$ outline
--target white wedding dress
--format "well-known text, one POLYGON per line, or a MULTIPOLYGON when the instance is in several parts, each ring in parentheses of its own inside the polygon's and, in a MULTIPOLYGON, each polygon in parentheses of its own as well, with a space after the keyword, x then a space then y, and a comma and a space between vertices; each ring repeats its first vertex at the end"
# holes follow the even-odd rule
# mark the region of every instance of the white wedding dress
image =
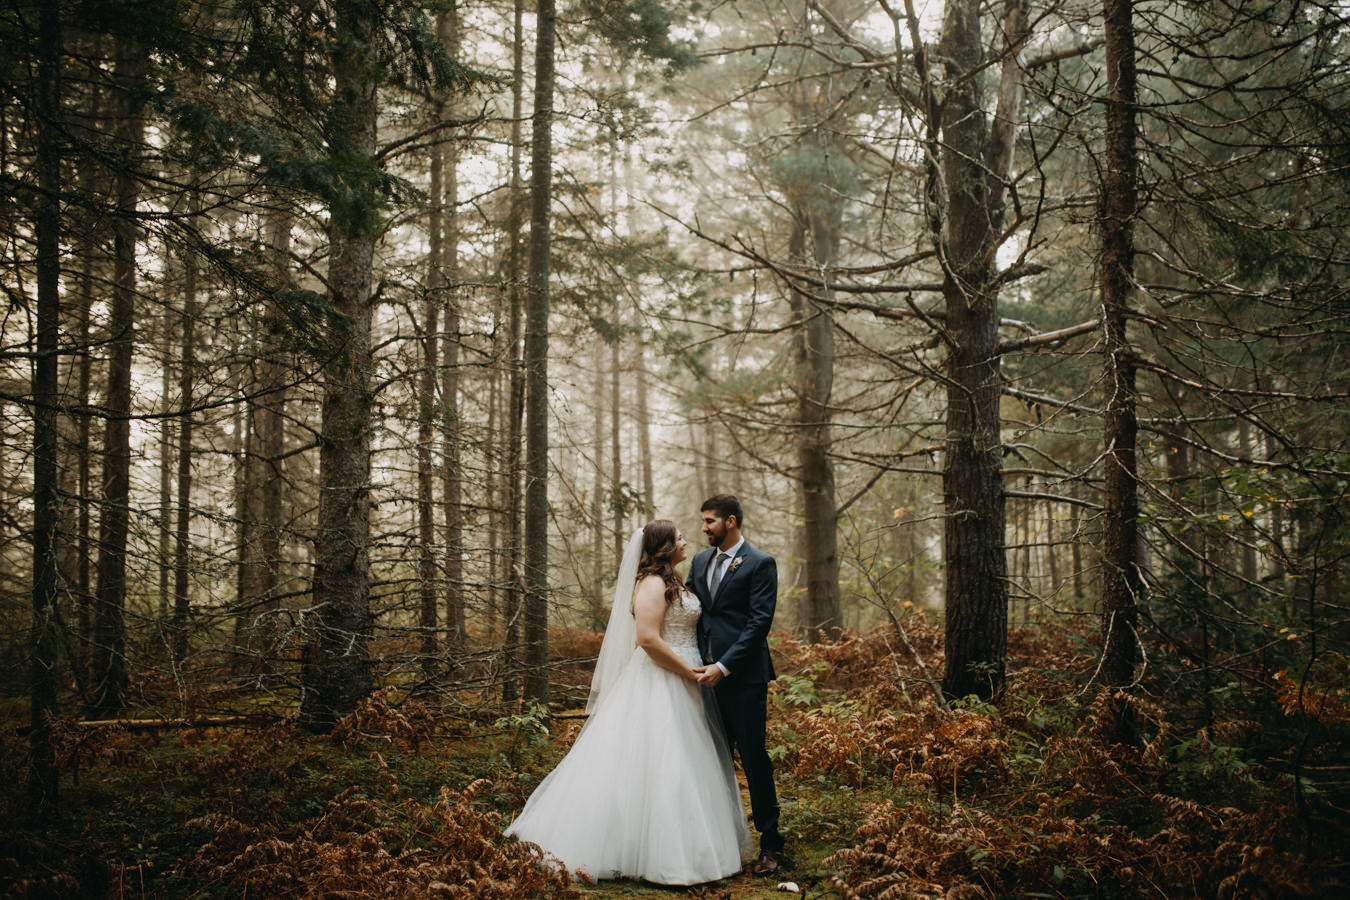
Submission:
MULTIPOLYGON (((751 846, 746 819, 729 752, 716 722, 716 710, 706 703, 698 685, 654 664, 643 650, 638 648, 593 712, 567 755, 537 788, 506 833, 538 845, 575 873, 584 872, 594 879, 630 877, 671 885, 692 885, 720 879, 739 872, 751 846)), ((699 601, 687 592, 666 609, 661 636, 678 655, 695 666, 701 664, 695 633, 700 610, 699 601)))

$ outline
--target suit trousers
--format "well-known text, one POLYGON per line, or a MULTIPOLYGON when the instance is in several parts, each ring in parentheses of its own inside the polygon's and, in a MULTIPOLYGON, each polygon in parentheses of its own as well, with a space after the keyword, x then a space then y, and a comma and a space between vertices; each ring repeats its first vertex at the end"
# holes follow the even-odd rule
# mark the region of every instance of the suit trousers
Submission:
POLYGON ((779 806, 773 779, 773 768, 765 746, 767 691, 767 683, 741 683, 731 678, 718 684, 715 691, 722 721, 728 740, 738 756, 747 781, 754 824, 760 835, 760 847, 762 852, 782 852, 785 842, 778 828, 779 806))

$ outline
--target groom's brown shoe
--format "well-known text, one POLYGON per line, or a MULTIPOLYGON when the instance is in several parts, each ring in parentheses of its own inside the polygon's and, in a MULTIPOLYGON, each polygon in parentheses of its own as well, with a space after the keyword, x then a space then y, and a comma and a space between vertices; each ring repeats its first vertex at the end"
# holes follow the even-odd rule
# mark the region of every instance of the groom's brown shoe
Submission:
POLYGON ((789 857, 780 852, 770 851, 763 851, 751 869, 753 874, 762 876, 772 875, 786 871, 792 868, 792 863, 789 857))

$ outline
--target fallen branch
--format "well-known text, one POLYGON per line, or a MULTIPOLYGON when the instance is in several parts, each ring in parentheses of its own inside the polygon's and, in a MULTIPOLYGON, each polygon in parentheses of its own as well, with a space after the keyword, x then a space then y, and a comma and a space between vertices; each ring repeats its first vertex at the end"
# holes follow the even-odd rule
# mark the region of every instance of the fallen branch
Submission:
MULTIPOLYGON (((60 726, 69 729, 91 729, 116 727, 131 731, 151 731, 158 730, 240 726, 279 721, 284 717, 276 715, 236 715, 230 716, 187 718, 161 718, 78 720, 60 723, 60 726)), ((25 735, 31 731, 32 725, 26 725, 16 729, 18 734, 25 735)))

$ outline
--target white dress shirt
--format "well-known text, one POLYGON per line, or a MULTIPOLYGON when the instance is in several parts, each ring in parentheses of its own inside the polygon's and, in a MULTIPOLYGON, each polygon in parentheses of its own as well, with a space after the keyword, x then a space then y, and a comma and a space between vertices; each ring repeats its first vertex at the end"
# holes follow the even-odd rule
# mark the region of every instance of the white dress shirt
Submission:
POLYGON ((726 552, 714 547, 714 564, 709 566, 706 578, 706 586, 711 590, 714 571, 718 568, 717 559, 717 554, 725 552, 728 556, 720 564, 722 571, 722 578, 726 578, 726 570, 735 559, 740 549, 745 543, 744 536, 731 547, 726 552))

